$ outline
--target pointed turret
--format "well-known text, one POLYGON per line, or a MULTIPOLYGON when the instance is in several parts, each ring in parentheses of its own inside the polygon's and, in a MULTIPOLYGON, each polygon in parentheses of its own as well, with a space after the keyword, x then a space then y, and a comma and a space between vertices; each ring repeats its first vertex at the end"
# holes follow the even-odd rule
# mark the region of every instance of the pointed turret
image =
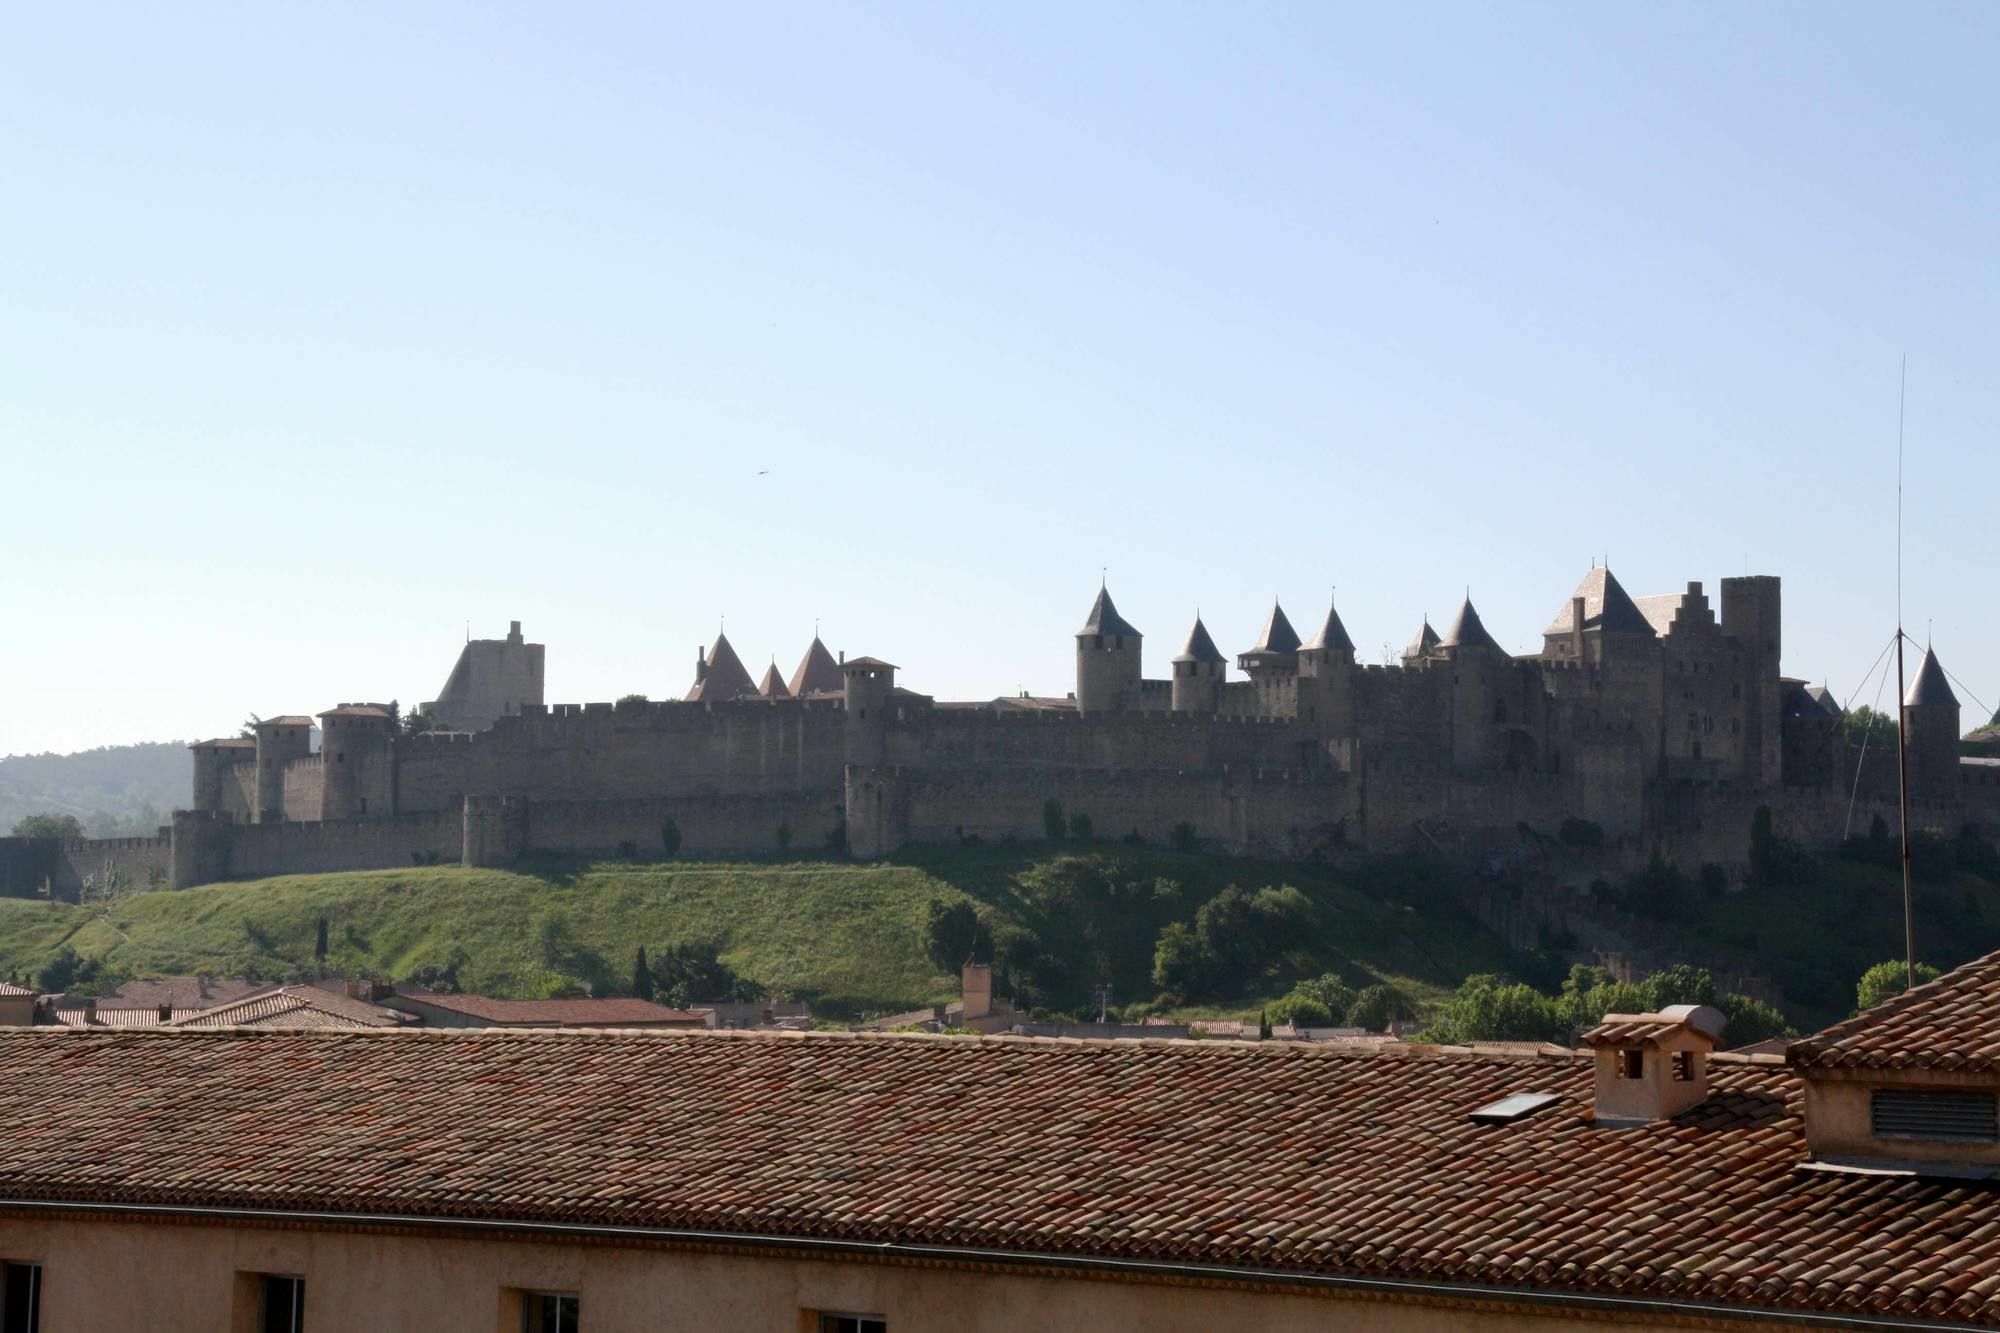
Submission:
POLYGON ((1451 626, 1437 644, 1440 649, 1459 650, 1470 648, 1500 650, 1500 646, 1485 628, 1468 597, 1463 603, 1451 626))
POLYGON ((1227 662, 1216 646, 1209 632, 1198 615, 1179 654, 1172 661, 1177 662, 1216 663, 1227 662))
POLYGON ((1439 637, 1428 621, 1426 616, 1419 630, 1402 653, 1402 662, 1407 666, 1432 655, 1440 643, 1439 637))
POLYGON ((725 634, 719 633, 705 660, 698 659, 697 679, 686 696, 687 701, 712 702, 754 696, 759 692, 725 634))
POLYGON ((845 689, 841 669, 816 632, 811 644, 790 679, 788 690, 793 697, 804 698, 812 695, 841 693, 845 689))
POLYGON ((1960 705, 1933 650, 1927 646, 1922 663, 1904 698, 1904 707, 1947 707, 1956 710, 1960 705))
POLYGON ((1218 710, 1227 663, 1198 615, 1179 654, 1172 660, 1171 705, 1173 711, 1212 714, 1218 710))
POLYGON ((1083 713, 1114 712, 1136 707, 1140 686, 1143 635, 1119 614, 1106 588, 1102 585, 1082 628, 1076 633, 1078 710, 1083 713))
POLYGON ((1119 614, 1108 593, 1108 588, 1101 587, 1100 592, 1093 603, 1086 621, 1079 631, 1078 635, 1119 635, 1137 637, 1141 634, 1119 614))
POLYGON ((1302 651, 1338 652, 1343 651, 1353 653, 1355 646, 1338 615, 1334 606, 1330 603, 1326 618, 1314 636, 1303 645, 1302 651))
POLYGON ((792 697, 787 685, 779 676, 773 659, 759 685, 757 693, 766 698, 782 699, 792 697))
POLYGON ((1238 666, 1247 672, 1275 669, 1295 669, 1296 654, 1300 646, 1299 638, 1279 604, 1275 602, 1256 645, 1238 656, 1238 666))

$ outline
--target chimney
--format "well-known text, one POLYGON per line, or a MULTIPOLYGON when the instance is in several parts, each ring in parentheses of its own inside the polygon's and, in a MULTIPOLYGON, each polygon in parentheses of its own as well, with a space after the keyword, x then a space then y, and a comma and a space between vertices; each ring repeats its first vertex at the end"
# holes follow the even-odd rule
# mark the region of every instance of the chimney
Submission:
POLYGON ((961 981, 963 1014, 961 1019, 966 1023, 989 1016, 992 1012, 991 993, 991 965, 968 962, 962 968, 961 981))
POLYGON ((1571 655, 1579 661, 1583 657, 1583 634, 1585 619, 1585 599, 1579 596, 1572 598, 1571 608, 1572 612, 1571 655))
POLYGON ((86 1000, 84 1006, 84 1022, 86 1026, 94 1026, 97 1022, 97 1002, 94 997, 86 1000))
POLYGON ((517 645, 522 642, 521 621, 515 620, 510 622, 510 628, 508 638, 508 643, 517 645))
POLYGON ((844 666, 844 649, 838 651, 838 664, 844 666))
POLYGON ((697 654, 697 665, 695 675, 697 685, 705 680, 707 669, 704 649, 698 645, 697 654))
POLYGON ((1719 1041, 1727 1016, 1707 1005, 1680 1005, 1645 1014, 1609 1014, 1579 1040, 1595 1054, 1595 1121, 1602 1127, 1632 1127, 1670 1119, 1707 1099, 1707 1058, 1719 1041))
POLYGON ((169 1023, 172 1017, 172 1005, 167 1002, 162 1002, 157 1007, 158 1021, 163 1025, 169 1023))

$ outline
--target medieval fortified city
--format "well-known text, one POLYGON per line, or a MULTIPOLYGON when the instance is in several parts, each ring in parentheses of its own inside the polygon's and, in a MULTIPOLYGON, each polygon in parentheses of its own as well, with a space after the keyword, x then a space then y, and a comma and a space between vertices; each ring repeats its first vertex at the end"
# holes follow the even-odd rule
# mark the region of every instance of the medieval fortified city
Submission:
POLYGON ((0 1333, 1465 1333, 2000 1329, 2000 621, 1992 612, 2000 441, 2000 3, 1237 3, 353 4, 16 8, 0 43, 0 239, 14 262, 0 283, 0 699, 0 1333))
MULTIPOLYGON (((259 717, 250 734, 195 743, 189 803, 157 837, 7 845, 4 886, 49 882, 67 894, 112 867, 130 879, 182 888, 228 879, 403 866, 433 858, 502 867, 531 852, 615 854, 622 845, 654 846, 671 823, 687 855, 746 855, 834 843, 867 860, 919 843, 1038 838, 1047 801, 1087 814, 1100 832, 1163 844, 1183 824, 1226 850, 1297 859, 1346 844, 1391 851, 1416 838, 1506 849, 1525 827, 1554 832, 1566 818, 1588 820, 1642 862, 1657 849, 1675 862, 1746 868, 1754 810, 1769 806, 1781 833, 1826 851, 1878 815, 1895 816, 1899 777, 1893 748, 1848 749, 1839 702, 1825 689, 1781 674, 1781 581, 1765 575, 1721 579, 1718 608, 1694 580, 1678 593, 1633 597, 1603 566, 1590 570, 1545 628, 1540 652, 1517 658, 1501 648, 1468 599, 1441 633, 1424 620, 1394 665, 1364 664, 1333 605, 1303 639, 1276 604, 1256 642, 1229 660, 1197 616, 1160 677, 1144 675, 1144 636, 1100 589, 1075 637, 1075 688, 1058 695, 946 702, 899 684, 897 664, 831 653, 816 635, 788 680, 774 666, 755 682, 724 634, 699 653, 683 700, 548 705, 544 699, 545 645, 526 642, 516 621, 505 638, 468 641, 428 714, 438 729, 411 735, 393 725, 389 704, 344 702, 316 713, 259 717)), ((1923 827, 2000 826, 2000 742, 1961 746, 1961 706, 1934 651, 1927 647, 1904 700, 1910 799, 1923 827)))

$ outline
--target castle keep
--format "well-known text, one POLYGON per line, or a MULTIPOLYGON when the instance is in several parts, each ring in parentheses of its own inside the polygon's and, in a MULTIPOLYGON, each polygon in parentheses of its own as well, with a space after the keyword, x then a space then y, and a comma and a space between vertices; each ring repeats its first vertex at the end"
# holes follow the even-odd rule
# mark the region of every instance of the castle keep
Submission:
MULTIPOLYGON (((693 683, 682 701, 549 705, 542 700, 542 648, 520 638, 469 642, 432 711, 459 729, 406 735, 383 704, 360 702, 260 721, 252 735, 195 745, 191 807, 164 838, 76 844, 60 856, 73 879, 109 857, 171 883, 444 860, 500 865, 528 851, 655 853, 670 838, 684 854, 756 853, 841 845, 866 858, 915 842, 1042 837, 1048 802, 1088 818, 1097 836, 1162 841, 1189 833, 1221 848, 1292 857, 1340 844, 1389 849, 1419 844, 1477 853, 1586 819, 1629 856, 1741 864, 1755 807, 1770 804, 1789 835, 1823 846, 1895 809, 1894 748, 1850 753, 1832 696, 1780 673, 1782 601, 1777 577, 1724 578, 1717 606, 1696 582, 1673 594, 1632 598, 1607 568, 1593 568, 1551 618, 1539 651, 1516 657, 1501 648, 1468 599, 1442 633, 1423 623, 1396 665, 1365 665, 1331 605, 1304 640, 1276 605, 1257 640, 1230 663, 1197 616, 1161 676, 1147 676, 1144 635, 1101 589, 1075 636, 1076 687, 1070 696, 944 702, 898 683, 898 666, 872 657, 836 658, 816 636, 792 676, 753 679, 724 634, 697 657, 693 683)), ((1936 658, 1927 653, 1904 702, 1917 826, 2000 822, 2000 760, 1960 756, 1960 706, 1936 658)))

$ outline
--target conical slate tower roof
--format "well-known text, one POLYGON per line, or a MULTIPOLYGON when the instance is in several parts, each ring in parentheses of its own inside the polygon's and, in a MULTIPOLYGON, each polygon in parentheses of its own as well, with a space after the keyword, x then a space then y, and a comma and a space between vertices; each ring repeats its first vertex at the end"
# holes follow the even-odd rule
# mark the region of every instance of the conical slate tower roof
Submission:
POLYGON ((1218 649, 1202 621, 1198 615, 1179 654, 1171 660, 1175 662, 1192 662, 1207 663, 1226 662, 1226 658, 1218 649))
POLYGON ((1140 632, 1120 616, 1110 598, 1107 589, 1101 587, 1100 591, 1082 628, 1078 631, 1078 635, 1119 635, 1133 637, 1142 637, 1140 632))
POLYGON ((786 698, 791 697, 788 687, 778 674, 773 660, 769 666, 758 687, 758 693, 767 698, 786 698))
POLYGON ((1933 650, 1927 646, 1923 662, 1904 699, 1905 707, 1929 706, 1958 708, 1959 703, 1933 650))
POLYGON ((1244 655, 1284 655, 1294 653, 1300 648, 1300 639, 1279 604, 1274 602, 1273 608, 1257 643, 1244 655))
MULTIPOLYGON (((1655 632, 1652 625, 1611 573, 1607 566, 1599 566, 1592 569, 1578 586, 1572 598, 1584 599, 1584 629, 1618 633, 1642 633, 1654 638, 1655 632)), ((1555 618, 1544 632, 1548 636, 1568 635, 1573 631, 1571 602, 1566 601, 1555 618)))
POLYGON ((812 642, 790 679, 788 689, 791 696, 802 698, 812 694, 844 692, 844 684, 839 665, 816 633, 812 642))
POLYGON ((708 655, 705 675, 690 690, 686 697, 688 701, 711 702, 757 695, 757 688, 724 633, 719 635, 708 655))
POLYGON ((1437 646, 1447 648, 1488 648, 1497 650, 1501 647, 1485 628, 1468 597, 1463 603, 1453 623, 1437 646))
POLYGON ((1418 631, 1404 651, 1403 656, 1406 660, 1423 657, 1439 645, 1439 637, 1426 618, 1418 631))
POLYGON ((1305 649, 1319 651, 1354 651, 1355 646, 1344 627, 1334 607, 1330 604, 1326 619, 1311 640, 1302 645, 1305 649))

